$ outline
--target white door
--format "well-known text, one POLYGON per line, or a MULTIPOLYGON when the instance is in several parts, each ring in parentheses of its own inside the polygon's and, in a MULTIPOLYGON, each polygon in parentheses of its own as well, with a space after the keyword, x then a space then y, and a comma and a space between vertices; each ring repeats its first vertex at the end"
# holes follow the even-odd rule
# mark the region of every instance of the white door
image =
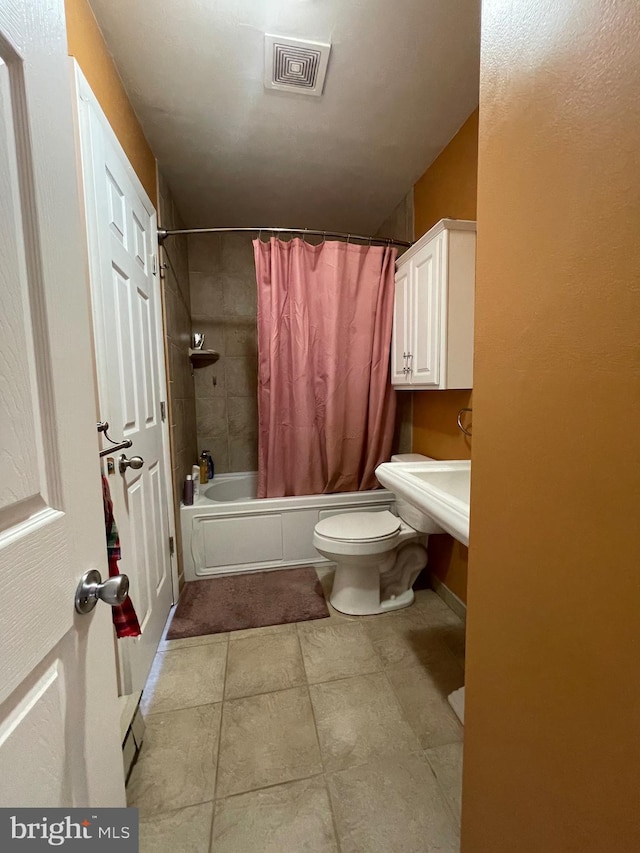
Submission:
POLYGON ((95 398, 84 260, 85 254, 74 152, 73 105, 66 48, 63 0, 1 0, 0 9, 0 573, 0 806, 119 806, 125 804, 113 633, 110 609, 102 603, 88 616, 74 614, 74 593, 82 573, 93 567, 108 575, 95 420, 95 398))
POLYGON ((399 386, 409 384, 408 363, 408 355, 411 346, 409 321, 411 304, 410 299, 410 264, 407 264, 397 271, 395 278, 394 306, 392 340, 391 371, 391 383, 399 386))
MULTIPOLYGON (((115 440, 131 439, 132 447, 109 454, 116 466, 108 477, 121 544, 120 570, 130 576, 131 594, 143 635, 119 640, 121 691, 128 694, 143 689, 173 601, 170 538, 173 534, 169 508, 170 473, 167 426, 162 417, 166 399, 160 285, 157 263, 157 215, 81 72, 76 65, 83 181, 90 263, 91 295, 93 309, 100 420, 109 422, 109 436, 115 440), (119 471, 119 459, 139 457, 144 461, 142 468, 119 471)), ((103 439, 103 449, 108 449, 110 443, 103 439)))
POLYGON ((440 333, 441 327, 440 284, 444 235, 440 235, 426 245, 412 260, 412 280, 413 302, 412 320, 413 326, 413 345, 410 359, 411 381, 413 385, 434 386, 439 385, 440 361, 440 333))

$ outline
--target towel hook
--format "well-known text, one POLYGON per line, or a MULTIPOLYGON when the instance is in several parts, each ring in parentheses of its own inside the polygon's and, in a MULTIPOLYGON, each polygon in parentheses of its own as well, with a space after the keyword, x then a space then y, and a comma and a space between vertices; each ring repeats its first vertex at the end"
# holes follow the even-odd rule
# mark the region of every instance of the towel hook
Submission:
POLYGON ((125 439, 119 443, 108 436, 109 423, 106 421, 101 421, 97 423, 97 431, 104 434, 105 439, 113 446, 99 452, 99 456, 103 457, 122 449, 130 448, 133 444, 132 439, 125 439))
POLYGON ((463 413, 467 412, 472 413, 472 408, 465 407, 460 409, 457 414, 457 425, 460 430, 468 437, 472 437, 471 431, 463 426, 462 421, 462 417, 463 413))

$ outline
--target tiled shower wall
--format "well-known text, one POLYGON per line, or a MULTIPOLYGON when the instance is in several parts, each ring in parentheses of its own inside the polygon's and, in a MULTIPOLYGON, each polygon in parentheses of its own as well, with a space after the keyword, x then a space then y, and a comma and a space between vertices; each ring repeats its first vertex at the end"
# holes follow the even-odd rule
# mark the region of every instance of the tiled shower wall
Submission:
MULTIPOLYGON (((187 237, 179 236, 166 239, 161 255, 163 292, 169 398, 168 409, 176 518, 176 549, 180 578, 183 574, 181 533, 179 509, 184 479, 197 457, 195 391, 188 353, 191 335, 191 313, 187 237)), ((160 226, 170 229, 185 227, 174 203, 169 187, 160 174, 159 189, 160 226)))
POLYGON ((257 471, 257 331, 256 324, 257 292, 251 233, 232 234, 193 235, 189 237, 189 268, 192 330, 205 333, 204 349, 214 349, 220 353, 220 359, 213 364, 195 368, 195 401, 198 450, 209 449, 214 459, 216 472, 257 471))

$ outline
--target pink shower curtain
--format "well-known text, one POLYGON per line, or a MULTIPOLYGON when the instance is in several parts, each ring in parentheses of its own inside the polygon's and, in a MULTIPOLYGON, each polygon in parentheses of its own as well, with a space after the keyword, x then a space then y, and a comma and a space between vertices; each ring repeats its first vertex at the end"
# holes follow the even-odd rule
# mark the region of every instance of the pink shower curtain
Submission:
POLYGON ((253 241, 258 284, 259 428, 259 460, 258 497, 273 497, 371 489, 379 485, 373 473, 377 465, 389 458, 394 428, 395 392, 390 384, 389 363, 393 308, 395 248, 328 242, 313 246, 298 238, 285 242, 272 237, 269 243, 253 241))

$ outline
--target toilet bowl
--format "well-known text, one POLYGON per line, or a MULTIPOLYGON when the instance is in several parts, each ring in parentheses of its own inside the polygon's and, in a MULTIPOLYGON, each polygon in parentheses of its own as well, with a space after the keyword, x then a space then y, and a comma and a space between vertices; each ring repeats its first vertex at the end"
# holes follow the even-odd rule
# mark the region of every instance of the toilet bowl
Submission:
MULTIPOLYGON (((345 513, 322 519, 314 528, 313 545, 323 557, 337 564, 330 601, 335 609, 348 615, 371 615, 410 606, 414 601, 413 584, 427 562, 426 544, 429 533, 442 532, 433 521, 414 509, 398 502, 398 516, 387 510, 382 511, 345 513)), ((392 461, 425 460, 429 458, 416 454, 392 456, 392 461)))

